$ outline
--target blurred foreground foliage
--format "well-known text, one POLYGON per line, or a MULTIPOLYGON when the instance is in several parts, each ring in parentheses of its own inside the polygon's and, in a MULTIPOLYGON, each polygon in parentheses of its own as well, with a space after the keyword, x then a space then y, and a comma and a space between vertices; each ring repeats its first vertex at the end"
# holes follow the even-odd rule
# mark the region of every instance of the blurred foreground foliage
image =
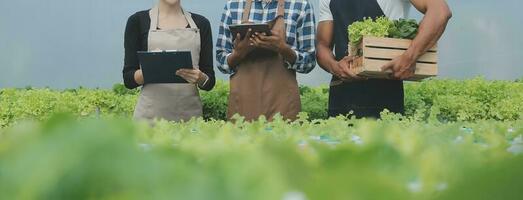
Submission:
POLYGON ((523 170, 523 121, 504 122, 494 121, 442 123, 424 123, 404 119, 399 121, 392 115, 382 120, 357 120, 340 117, 326 120, 310 120, 303 112, 297 122, 288 123, 278 119, 270 123, 262 118, 256 122, 248 123, 240 120, 235 124, 220 121, 195 119, 185 123, 156 122, 153 127, 148 123, 106 116, 101 119, 90 117, 81 119, 71 116, 56 116, 42 122, 23 122, 0 130, 0 193, 3 199, 194 199, 252 200, 281 199, 285 200, 400 199, 523 199, 523 170))

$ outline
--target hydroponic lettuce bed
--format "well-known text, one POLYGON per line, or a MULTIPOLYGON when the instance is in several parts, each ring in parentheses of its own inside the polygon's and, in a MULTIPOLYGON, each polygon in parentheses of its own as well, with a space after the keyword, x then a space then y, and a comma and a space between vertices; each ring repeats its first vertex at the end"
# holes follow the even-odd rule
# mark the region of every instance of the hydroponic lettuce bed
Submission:
MULTIPOLYGON (((523 81, 490 81, 480 78, 466 80, 430 80, 419 83, 405 83, 405 95, 406 117, 418 121, 437 121, 446 122, 488 120, 513 121, 523 119, 523 81)), ((0 90, 0 127, 8 126, 23 120, 31 119, 44 120, 56 113, 70 113, 80 118, 92 116, 114 116, 131 117, 138 97, 138 90, 128 90, 118 83, 112 90, 80 88, 65 90, 39 89, 33 88, 17 89, 5 88, 0 90)), ((300 91, 302 103, 302 111, 308 113, 310 119, 327 119, 328 88, 324 86, 314 87, 301 86, 300 91)), ((204 108, 204 119, 210 119, 225 120, 226 116, 229 88, 228 82, 218 82, 217 86, 210 92, 201 92, 204 108)))

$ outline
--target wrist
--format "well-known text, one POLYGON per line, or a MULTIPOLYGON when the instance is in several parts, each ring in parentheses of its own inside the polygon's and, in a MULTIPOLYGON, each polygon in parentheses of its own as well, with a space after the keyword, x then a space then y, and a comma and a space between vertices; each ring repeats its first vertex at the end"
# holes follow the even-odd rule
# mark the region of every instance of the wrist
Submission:
POLYGON ((205 73, 201 72, 200 73, 198 80, 198 85, 201 87, 205 86, 205 85, 209 79, 209 78, 205 73))
POLYGON ((244 52, 243 54, 241 50, 238 50, 234 49, 230 55, 229 58, 235 60, 240 60, 244 58, 245 57, 244 52))
POLYGON ((278 46, 277 44, 277 50, 280 54, 284 54, 286 52, 290 49, 286 43, 285 42, 281 42, 281 44, 280 42, 278 46))
POLYGON ((298 55, 296 51, 295 51, 286 44, 283 44, 277 49, 279 54, 283 56, 284 60, 290 64, 291 65, 295 64, 298 58, 298 55))
POLYGON ((332 74, 334 74, 334 70, 338 65, 339 61, 335 60, 333 60, 329 63, 328 68, 329 72, 332 74))
POLYGON ((416 62, 420 56, 420 54, 415 52, 412 48, 404 52, 403 56, 412 64, 416 62))

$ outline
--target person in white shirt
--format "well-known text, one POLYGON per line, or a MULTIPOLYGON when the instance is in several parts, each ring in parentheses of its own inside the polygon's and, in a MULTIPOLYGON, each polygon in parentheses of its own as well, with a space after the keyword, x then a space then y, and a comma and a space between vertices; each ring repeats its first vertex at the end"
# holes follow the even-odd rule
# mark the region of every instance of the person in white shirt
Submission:
POLYGON ((360 118, 366 117, 379 118, 381 112, 385 109, 395 113, 404 113, 404 99, 403 80, 410 78, 415 74, 415 61, 429 49, 434 46, 442 35, 452 15, 451 11, 445 0, 320 0, 320 10, 319 23, 317 31, 317 59, 320 66, 326 71, 333 75, 330 91, 329 102, 329 116, 347 115, 351 113, 360 118), (385 16, 391 19, 407 18, 411 5, 425 15, 420 24, 419 33, 407 51, 384 66, 383 70, 392 69, 394 80, 365 79, 356 75, 349 70, 354 58, 347 56, 347 50, 348 38, 347 27, 354 22, 369 18, 374 18, 385 16))

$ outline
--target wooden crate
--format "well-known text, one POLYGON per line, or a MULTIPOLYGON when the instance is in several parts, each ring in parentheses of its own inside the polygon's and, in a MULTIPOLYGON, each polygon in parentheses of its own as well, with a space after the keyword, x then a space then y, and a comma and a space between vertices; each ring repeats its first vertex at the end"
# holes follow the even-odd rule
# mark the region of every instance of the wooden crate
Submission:
MULTIPOLYGON (((411 44, 412 40, 388 38, 368 37, 364 37, 360 46, 356 49, 352 48, 350 55, 358 54, 360 57, 354 61, 353 69, 356 74, 370 78, 388 79, 393 71, 381 71, 381 67, 392 60, 394 58, 403 54, 411 44)), ((408 80, 410 81, 417 81, 438 75, 438 56, 437 47, 434 47, 418 59, 416 66, 415 76, 408 80)))

